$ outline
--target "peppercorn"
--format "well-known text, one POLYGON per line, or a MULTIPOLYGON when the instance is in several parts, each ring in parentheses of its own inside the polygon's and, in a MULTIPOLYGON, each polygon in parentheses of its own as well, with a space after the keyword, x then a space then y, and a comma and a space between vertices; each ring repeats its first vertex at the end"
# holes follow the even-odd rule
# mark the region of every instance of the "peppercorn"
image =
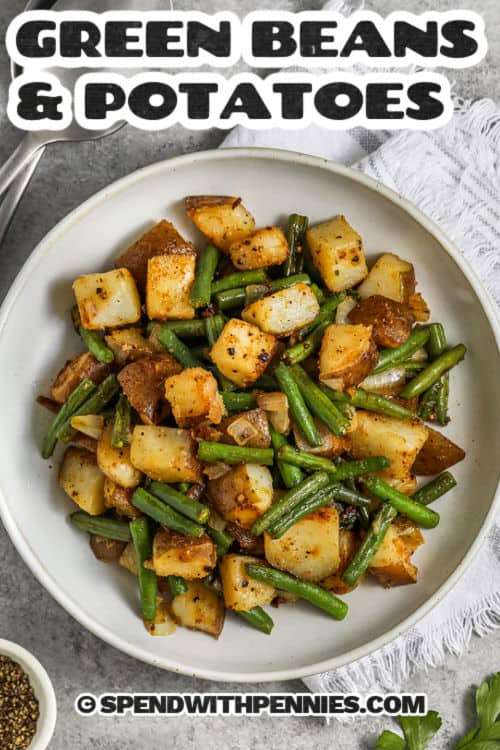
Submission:
POLYGON ((27 675, 19 664, 8 657, 0 655, 0 749, 5 750, 21 750, 29 747, 36 731, 37 722, 39 715, 39 704, 27 675))

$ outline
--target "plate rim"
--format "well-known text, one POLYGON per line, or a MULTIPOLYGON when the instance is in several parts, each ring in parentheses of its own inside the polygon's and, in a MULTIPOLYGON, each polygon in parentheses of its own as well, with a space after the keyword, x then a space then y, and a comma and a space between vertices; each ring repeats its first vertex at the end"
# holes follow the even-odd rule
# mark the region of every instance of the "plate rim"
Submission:
MULTIPOLYGON (((196 162, 242 158, 274 160, 320 169, 339 175, 381 195, 412 218, 437 241, 469 282, 487 319, 497 347, 497 357, 500 357, 500 323, 492 299, 469 262, 437 224, 413 204, 396 192, 358 170, 339 164, 328 159, 289 150, 250 147, 252 148, 218 148, 185 154, 156 162, 136 170, 106 186, 85 200, 58 222, 38 243, 17 274, 0 308, 0 348, 10 312, 30 275, 52 246, 72 224, 98 205, 133 184, 163 170, 171 171, 196 162)), ((169 657, 157 657, 130 643, 96 621, 79 607, 72 597, 62 591, 37 558, 9 512, 0 476, 0 518, 14 546, 34 576, 50 595, 80 624, 103 641, 124 653, 150 665, 166 670, 197 678, 230 683, 274 682, 302 678, 346 666, 389 644, 416 624, 451 591, 481 547, 493 523, 500 501, 500 475, 489 510, 476 537, 449 578, 422 604, 397 624, 378 637, 343 654, 300 667, 266 671, 240 673, 193 667, 169 657)))

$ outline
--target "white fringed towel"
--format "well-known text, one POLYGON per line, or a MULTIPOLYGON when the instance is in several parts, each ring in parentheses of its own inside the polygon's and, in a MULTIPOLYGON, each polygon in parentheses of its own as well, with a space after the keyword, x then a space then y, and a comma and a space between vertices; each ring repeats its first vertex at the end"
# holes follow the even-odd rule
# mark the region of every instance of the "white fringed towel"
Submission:
MULTIPOLYGON (((411 201, 435 221, 456 244, 477 273, 496 304, 500 306, 500 111, 490 99, 472 103, 458 102, 454 119, 445 127, 433 132, 405 131, 394 134, 357 128, 346 132, 333 132, 314 126, 299 131, 251 131, 240 127, 231 132, 225 141, 224 146, 281 148, 319 156, 359 169, 411 201)), ((439 664, 448 651, 458 655, 466 649, 472 634, 484 635, 500 625, 500 518, 472 565, 449 594, 413 629, 374 654, 346 667, 305 679, 312 691, 357 692, 397 688, 415 670, 439 664)), ((348 12, 354 9, 342 1, 327 4, 327 8, 348 12)))

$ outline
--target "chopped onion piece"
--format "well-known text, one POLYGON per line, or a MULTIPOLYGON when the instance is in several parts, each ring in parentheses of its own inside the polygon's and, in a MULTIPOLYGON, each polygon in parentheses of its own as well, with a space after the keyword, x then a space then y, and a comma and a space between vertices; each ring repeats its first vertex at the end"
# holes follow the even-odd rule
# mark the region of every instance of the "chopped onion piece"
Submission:
POLYGON ((254 425, 245 417, 240 417, 230 424, 227 429, 227 434, 235 441, 238 446, 245 446, 249 440, 257 436, 258 432, 254 425))
POLYGON ((271 424, 276 431, 281 434, 287 434, 290 430, 291 423, 290 416, 288 410, 280 412, 269 412, 268 416, 271 424))
POLYGON ((98 440, 104 428, 104 417, 100 415, 83 415, 81 416, 76 416, 72 417, 70 422, 72 427, 76 430, 94 439, 98 440))
POLYGON ((370 375, 361 383, 359 387, 367 391, 384 395, 389 395, 398 393, 406 381, 406 370, 401 367, 395 367, 384 372, 374 375, 370 375))
POLYGON ((211 509, 209 518, 207 524, 209 527, 214 529, 218 531, 222 531, 226 528, 227 523, 215 510, 211 509))
POLYGON ((287 395, 281 392, 271 392, 258 394, 256 398, 258 406, 268 412, 279 412, 288 411, 289 405, 287 395))
POLYGON ((348 317, 350 312, 358 305, 356 301, 352 296, 348 296, 338 305, 336 312, 335 322, 338 324, 349 324, 350 322, 348 317))
POLYGON ((409 356, 409 361, 421 362, 426 361, 427 361, 428 357, 428 355, 426 349, 422 347, 415 352, 414 353, 410 358, 409 356))
POLYGON ((230 466, 222 462, 214 462, 216 463, 207 464, 203 470, 203 473, 207 476, 209 480, 217 479, 229 472, 231 468, 230 466))

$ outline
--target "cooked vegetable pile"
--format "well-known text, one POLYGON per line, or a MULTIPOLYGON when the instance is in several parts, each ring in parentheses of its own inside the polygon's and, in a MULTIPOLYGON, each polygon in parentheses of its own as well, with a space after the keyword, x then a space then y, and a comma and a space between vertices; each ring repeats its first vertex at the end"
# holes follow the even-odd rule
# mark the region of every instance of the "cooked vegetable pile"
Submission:
POLYGON ((219 636, 228 608, 259 630, 270 634, 274 622, 262 606, 304 599, 337 620, 346 617, 348 605, 337 596, 349 593, 370 573, 386 587, 417 582, 417 571, 410 556, 424 542, 420 528, 435 528, 440 516, 428 505, 453 488, 456 482, 447 469, 465 457, 464 451, 429 424, 447 425, 450 370, 465 357, 464 345, 449 346, 441 323, 429 323, 430 311, 416 288, 413 264, 388 252, 367 269, 362 240, 343 215, 311 227, 306 217, 291 214, 286 231, 276 225, 257 229, 253 217, 238 197, 198 196, 185 199, 186 213, 209 242, 200 252, 164 219, 120 255, 113 270, 80 276, 73 284, 76 302, 71 319, 87 350, 67 362, 52 385, 51 398, 39 397, 39 402, 56 413, 43 443, 43 457, 50 458, 58 442, 67 445, 60 469, 60 485, 80 509, 71 516, 72 524, 90 535, 90 546, 99 561, 118 562, 138 578, 144 624, 152 635, 170 634, 177 624, 219 636), (416 475, 435 477, 418 490, 416 475))

